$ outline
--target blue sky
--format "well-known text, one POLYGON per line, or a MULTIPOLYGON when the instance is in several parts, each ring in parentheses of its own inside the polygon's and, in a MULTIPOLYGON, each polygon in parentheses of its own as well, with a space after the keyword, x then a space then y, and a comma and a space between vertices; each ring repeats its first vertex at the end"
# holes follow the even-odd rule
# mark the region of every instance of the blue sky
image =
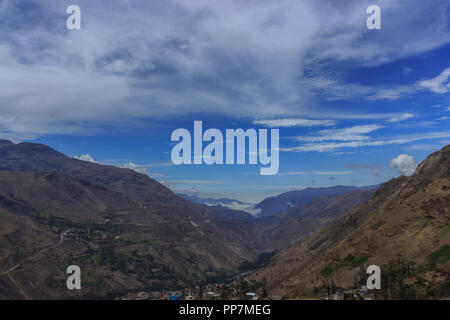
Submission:
POLYGON ((450 143, 450 94, 450 4, 447 0, 417 1, 299 1, 256 1, 191 1, 184 0, 136 1, 46 1, 0 0, 0 137, 20 141, 41 142, 69 155, 96 162, 126 167, 145 173, 177 191, 209 196, 226 196, 253 202, 281 192, 313 186, 378 184, 401 174, 407 174, 431 152, 450 143), (193 129, 193 120, 202 120, 204 128, 280 128, 280 170, 276 176, 259 176, 259 165, 232 166, 218 165, 175 166, 171 162, 171 132, 178 128, 193 129), (66 30, 66 8, 72 4, 80 5, 82 15, 81 30, 66 30), (369 4, 379 4, 382 15, 382 30, 368 30, 366 9, 369 4))

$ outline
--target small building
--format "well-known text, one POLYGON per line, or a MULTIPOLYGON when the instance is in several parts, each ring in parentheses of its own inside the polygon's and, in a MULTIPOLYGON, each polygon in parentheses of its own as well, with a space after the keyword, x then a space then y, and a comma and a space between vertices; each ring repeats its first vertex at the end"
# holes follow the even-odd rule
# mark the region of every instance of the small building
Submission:
POLYGON ((331 300, 344 300, 344 294, 341 292, 337 292, 335 293, 331 296, 331 300))
POLYGON ((148 300, 150 296, 149 295, 148 293, 144 292, 139 292, 137 295, 136 300, 148 300))
POLYGON ((170 297, 167 299, 172 300, 180 300, 182 299, 182 295, 177 293, 178 294, 173 294, 168 296, 170 297))
POLYGON ((368 288, 366 288, 368 287, 364 285, 362 286, 361 287, 361 288, 359 292, 361 296, 367 295, 369 292, 368 288))
POLYGON ((245 295, 248 300, 258 300, 258 295, 255 293, 251 292, 247 292, 246 295, 245 295))

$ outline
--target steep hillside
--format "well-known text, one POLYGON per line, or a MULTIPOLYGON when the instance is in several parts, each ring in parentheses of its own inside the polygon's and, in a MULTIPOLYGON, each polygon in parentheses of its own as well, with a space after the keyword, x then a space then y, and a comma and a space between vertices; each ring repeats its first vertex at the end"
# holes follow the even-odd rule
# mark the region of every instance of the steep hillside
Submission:
POLYGON ((127 169, 84 161, 69 157, 43 144, 31 143, 23 143, 15 144, 7 140, 0 140, 0 171, 46 172, 51 172, 60 173, 95 185, 104 187, 109 189, 129 196, 144 203, 147 202, 170 203, 188 207, 192 210, 209 214, 211 219, 242 220, 247 221, 251 221, 252 217, 243 212, 236 212, 232 211, 227 208, 220 209, 219 207, 211 209, 207 207, 193 203, 177 195, 163 185, 146 175, 127 169))
POLYGON ((98 164, 71 158, 45 145, 34 143, 23 143, 15 144, 6 140, 0 140, 0 170, 33 172, 46 171, 58 172, 76 178, 89 182, 96 185, 103 186, 115 191, 128 194, 138 199, 146 201, 154 201, 175 202, 183 200, 167 188, 156 181, 147 176, 133 171, 133 170, 98 164))
POLYGON ((332 291, 338 288, 351 289, 366 282, 365 268, 371 264, 380 265, 382 274, 382 289, 376 292, 378 297, 391 298, 425 298, 450 297, 450 148, 448 146, 431 155, 417 167, 415 174, 410 178, 402 176, 383 184, 377 191, 373 199, 357 207, 327 226, 317 231, 298 244, 282 252, 266 267, 256 272, 250 279, 259 281, 271 292, 287 297, 311 297, 332 291))

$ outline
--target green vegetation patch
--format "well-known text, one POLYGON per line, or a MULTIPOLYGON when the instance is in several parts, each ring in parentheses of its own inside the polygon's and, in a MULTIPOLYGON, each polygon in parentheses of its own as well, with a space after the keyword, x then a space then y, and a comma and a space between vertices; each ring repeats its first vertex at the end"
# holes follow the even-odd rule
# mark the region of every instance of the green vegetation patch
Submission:
POLYGON ((374 224, 371 227, 372 230, 376 230, 378 229, 385 224, 385 221, 384 220, 380 220, 378 221, 374 224))
POLYGON ((118 239, 119 241, 122 245, 128 245, 135 244, 136 242, 129 238, 125 237, 121 237, 118 239))
POLYGON ((320 275, 325 278, 330 276, 338 269, 336 265, 331 264, 329 265, 328 265, 320 271, 320 275))
POLYGON ((96 255, 92 255, 91 259, 93 263, 97 264, 95 265, 100 265, 102 262, 102 256, 98 254, 94 254, 96 255))
POLYGON ((51 216, 47 211, 47 209, 43 208, 38 208, 37 210, 37 214, 38 218, 46 219, 50 219, 51 217, 51 216))
POLYGON ((364 255, 355 256, 352 254, 348 254, 341 263, 330 264, 328 265, 320 271, 320 275, 325 278, 330 276, 336 271, 342 268, 346 267, 350 267, 354 268, 360 266, 362 266, 368 260, 369 256, 362 254, 364 255))
POLYGON ((434 252, 429 255, 429 260, 431 264, 439 264, 444 263, 450 260, 450 245, 444 245, 438 250, 434 252))
POLYGON ((342 267, 346 266, 350 266, 355 267, 363 264, 368 260, 369 256, 365 255, 356 256, 356 257, 352 254, 348 254, 350 255, 347 255, 343 262, 340 266, 342 267))
POLYGON ((143 242, 147 245, 152 246, 161 246, 161 242, 157 240, 146 240, 143 242))
POLYGON ((357 265, 361 265, 365 263, 365 261, 366 263, 369 257, 366 255, 362 255, 356 258, 355 259, 354 264, 357 265))

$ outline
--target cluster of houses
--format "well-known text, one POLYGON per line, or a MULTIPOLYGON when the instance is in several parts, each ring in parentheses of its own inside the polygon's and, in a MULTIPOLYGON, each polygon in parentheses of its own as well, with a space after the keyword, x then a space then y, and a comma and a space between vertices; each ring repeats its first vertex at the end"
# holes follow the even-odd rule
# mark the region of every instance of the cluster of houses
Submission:
POLYGON ((261 299, 260 294, 253 292, 240 293, 237 289, 231 286, 223 284, 210 283, 203 287, 197 286, 193 288, 185 288, 184 290, 174 291, 170 291, 162 290, 164 291, 144 292, 130 293, 118 299, 123 300, 220 300, 224 299, 231 300, 237 300, 241 299, 252 300, 257 300, 261 299))
POLYGON ((357 290, 338 290, 334 293, 329 296, 325 297, 324 300, 344 300, 348 299, 357 300, 372 300, 372 298, 370 292, 367 287, 367 286, 363 285, 357 290))
MULTIPOLYGON (((241 293, 234 285, 218 284, 214 284, 210 283, 203 287, 185 288, 187 289, 176 291, 164 291, 144 292, 130 293, 120 298, 120 300, 224 300, 262 300, 261 292, 251 292, 241 293)), ((323 298, 325 300, 346 300, 350 299, 357 300, 372 300, 373 298, 366 286, 362 286, 358 289, 346 290, 338 290, 334 293, 323 298)), ((263 299, 276 300, 280 300, 281 296, 270 296, 263 299)))

